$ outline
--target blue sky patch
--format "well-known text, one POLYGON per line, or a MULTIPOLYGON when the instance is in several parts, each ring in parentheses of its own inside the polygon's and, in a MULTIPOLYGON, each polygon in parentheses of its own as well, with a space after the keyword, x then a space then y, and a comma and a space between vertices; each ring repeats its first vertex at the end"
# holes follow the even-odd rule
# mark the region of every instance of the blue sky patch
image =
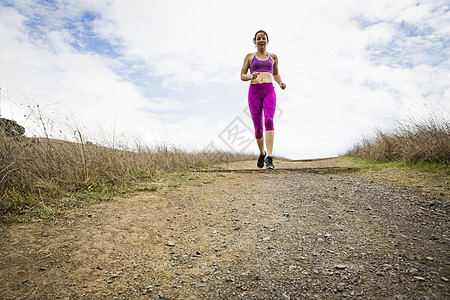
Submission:
POLYGON ((104 38, 97 33, 94 26, 96 21, 102 18, 100 14, 94 12, 88 11, 81 12, 81 15, 76 15, 66 14, 67 6, 57 1, 41 0, 31 6, 22 7, 17 5, 12 1, 9 1, 5 4, 15 9, 28 19, 23 23, 27 28, 31 39, 44 45, 49 43, 48 36, 49 32, 67 30, 73 39, 69 44, 80 52, 94 53, 104 56, 115 58, 119 57, 122 49, 118 41, 104 38))
POLYGON ((435 32, 433 28, 425 26, 422 27, 402 21, 401 23, 396 24, 398 29, 392 40, 387 45, 383 44, 373 44, 367 47, 371 61, 377 65, 387 65, 391 67, 412 68, 421 64, 436 66, 441 64, 449 59, 449 54, 447 50, 449 46, 449 40, 434 34, 435 32))
POLYGON ((90 52, 105 56, 116 58, 120 56, 120 52, 121 48, 116 41, 111 41, 100 36, 95 32, 95 28, 93 26, 96 19, 101 18, 101 16, 92 12, 84 12, 82 16, 63 22, 66 24, 65 28, 69 31, 75 40, 71 44, 73 47, 81 52, 90 52))

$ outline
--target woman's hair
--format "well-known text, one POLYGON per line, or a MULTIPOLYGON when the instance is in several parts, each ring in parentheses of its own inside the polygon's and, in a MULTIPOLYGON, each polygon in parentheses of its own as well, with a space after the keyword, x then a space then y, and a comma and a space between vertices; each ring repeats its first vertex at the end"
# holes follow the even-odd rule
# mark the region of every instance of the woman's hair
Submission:
POLYGON ((256 42, 256 37, 258 33, 264 33, 266 36, 268 42, 269 40, 268 35, 264 30, 260 30, 256 32, 254 37, 253 41, 256 42))

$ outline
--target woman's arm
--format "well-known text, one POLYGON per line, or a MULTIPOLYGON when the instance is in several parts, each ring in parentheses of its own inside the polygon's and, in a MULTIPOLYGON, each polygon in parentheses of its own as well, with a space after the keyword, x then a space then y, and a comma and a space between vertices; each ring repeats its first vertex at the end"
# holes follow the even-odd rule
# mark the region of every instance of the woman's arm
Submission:
POLYGON ((259 72, 255 72, 252 74, 247 74, 248 71, 250 67, 250 58, 253 54, 250 53, 246 55, 241 71, 241 80, 243 81, 247 81, 255 79, 258 76, 259 72))
POLYGON ((286 84, 282 82, 281 76, 279 75, 278 68, 278 58, 275 54, 271 54, 272 58, 274 62, 273 69, 273 77, 275 81, 276 82, 277 82, 282 90, 283 90, 286 88, 286 84))

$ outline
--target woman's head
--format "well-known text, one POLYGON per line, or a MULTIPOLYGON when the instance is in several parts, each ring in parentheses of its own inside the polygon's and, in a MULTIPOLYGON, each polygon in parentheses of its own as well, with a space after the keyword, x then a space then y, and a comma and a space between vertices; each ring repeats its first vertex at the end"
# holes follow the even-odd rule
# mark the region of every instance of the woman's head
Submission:
POLYGON ((264 30, 260 30, 256 32, 253 40, 256 44, 256 40, 257 42, 258 37, 261 37, 265 35, 265 37, 268 43, 269 40, 268 35, 264 30))

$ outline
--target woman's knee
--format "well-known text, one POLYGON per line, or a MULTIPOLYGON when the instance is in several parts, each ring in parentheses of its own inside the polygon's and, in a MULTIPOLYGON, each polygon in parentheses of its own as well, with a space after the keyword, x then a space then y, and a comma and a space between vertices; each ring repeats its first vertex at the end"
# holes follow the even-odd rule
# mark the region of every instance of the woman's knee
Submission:
POLYGON ((262 129, 259 129, 255 130, 255 137, 256 139, 260 139, 263 138, 263 131, 262 129))
POLYGON ((267 131, 274 130, 274 126, 273 119, 271 118, 269 118, 265 120, 265 130, 267 131))

